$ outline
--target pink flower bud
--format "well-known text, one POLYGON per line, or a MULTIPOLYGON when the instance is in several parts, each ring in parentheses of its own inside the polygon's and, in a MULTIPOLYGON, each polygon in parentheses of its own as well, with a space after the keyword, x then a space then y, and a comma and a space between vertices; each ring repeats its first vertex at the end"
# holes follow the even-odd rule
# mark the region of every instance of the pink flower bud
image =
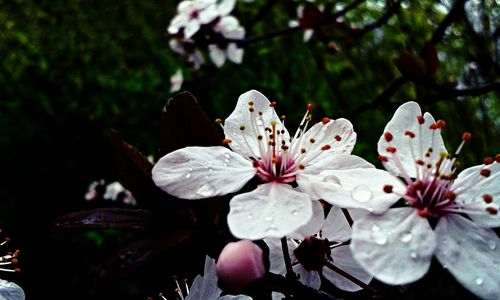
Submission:
POLYGON ((255 244, 248 240, 242 240, 237 242, 233 242, 226 245, 220 254, 216 266, 216 271, 222 286, 234 292, 240 292, 246 289, 251 283, 260 278, 265 274, 265 266, 263 258, 263 250, 255 244))

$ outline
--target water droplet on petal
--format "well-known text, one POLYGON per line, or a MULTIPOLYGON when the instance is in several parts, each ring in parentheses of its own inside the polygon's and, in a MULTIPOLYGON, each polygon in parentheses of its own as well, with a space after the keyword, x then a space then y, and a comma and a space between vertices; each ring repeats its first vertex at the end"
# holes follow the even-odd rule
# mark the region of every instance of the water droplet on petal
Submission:
POLYGON ((492 240, 489 240, 488 242, 488 246, 491 250, 495 250, 496 248, 496 242, 492 240))
POLYGON ((264 220, 267 222, 272 222, 274 218, 271 216, 267 216, 267 218, 266 216, 264 220))
POLYGON ((261 119, 256 119, 256 125, 259 126, 263 126, 263 123, 261 119))
POLYGON ((290 213, 294 216, 297 216, 298 215, 298 211, 296 210, 294 210, 290 213))
POLYGON ((372 233, 372 238, 375 243, 382 246, 383 244, 384 246, 387 242, 387 238, 385 234, 379 231, 375 231, 373 232, 372 233))
POLYGON ((197 192, 200 196, 207 197, 213 196, 215 192, 214 188, 210 185, 209 184, 205 184, 199 188, 197 192))
POLYGON ((478 277, 474 279, 474 282, 478 285, 482 285, 484 282, 483 278, 479 277, 478 277))
POLYGON ((416 252, 414 251, 410 251, 410 256, 412 259, 416 259, 418 256, 416 252))
POLYGON ((248 214, 247 218, 248 220, 252 220, 254 218, 253 214, 248 214))
POLYGON ((357 185, 351 193, 351 197, 355 200, 359 202, 366 202, 370 200, 372 196, 372 192, 371 191, 368 187, 363 185, 359 185, 358 187, 357 185))
POLYGON ((230 153, 226 153, 225 152, 224 157, 229 160, 231 158, 231 154, 230 153))
POLYGON ((374 224, 373 224, 371 228, 372 231, 377 232, 375 231, 380 231, 380 227, 378 225, 374 224))
POLYGON ((185 176, 186 179, 189 179, 191 177, 191 173, 187 173, 185 176))
POLYGON ((323 177, 322 181, 326 183, 332 184, 337 187, 341 187, 341 183, 338 177, 333 175, 328 175, 323 177))
POLYGON ((408 243, 412 240, 413 236, 413 234, 412 233, 408 231, 403 231, 405 232, 401 232, 399 236, 399 240, 403 243, 408 243))

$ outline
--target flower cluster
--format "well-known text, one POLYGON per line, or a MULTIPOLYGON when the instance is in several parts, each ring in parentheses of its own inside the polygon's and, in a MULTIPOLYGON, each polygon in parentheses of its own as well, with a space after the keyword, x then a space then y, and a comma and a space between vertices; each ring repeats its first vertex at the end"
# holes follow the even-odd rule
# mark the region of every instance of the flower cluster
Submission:
MULTIPOLYGON (((440 134, 445 125, 443 120, 436 120, 428 113, 423 114, 416 102, 407 102, 400 107, 386 127, 378 144, 379 158, 386 170, 379 170, 361 158, 351 154, 357 137, 349 120, 324 118, 312 126, 311 104, 307 109, 295 134, 291 135, 285 127, 284 117, 277 117, 276 104, 257 91, 252 90, 240 95, 234 112, 224 121, 217 119, 225 134, 224 146, 182 148, 167 154, 158 161, 151 172, 157 186, 173 196, 192 200, 214 197, 239 192, 253 177, 261 183, 252 191, 238 194, 231 199, 227 222, 232 235, 241 239, 264 240, 269 247, 270 271, 279 274, 298 273, 300 282, 314 289, 320 289, 321 277, 344 291, 375 290, 368 285, 373 278, 394 285, 412 283, 427 274, 433 254, 463 286, 481 298, 493 299, 500 293, 500 239, 490 227, 500 227, 499 205, 500 189, 500 156, 486 158, 482 164, 458 172, 457 156, 465 143, 471 139, 470 133, 463 133, 462 142, 452 155, 447 152, 440 134)), ((225 270, 235 267, 225 263, 225 270)), ((274 293, 273 298, 278 299, 281 295, 274 293)))
POLYGON ((136 200, 129 190, 124 188, 122 184, 116 181, 108 184, 106 181, 102 179, 98 181, 94 181, 89 185, 88 190, 84 196, 85 200, 90 201, 108 201, 119 202, 128 205, 136 205, 136 200))
POLYGON ((207 47, 212 62, 218 67, 221 67, 225 63, 226 59, 238 64, 242 62, 243 50, 237 42, 245 37, 245 30, 239 23, 238 19, 230 14, 234 7, 236 0, 186 0, 179 3, 177 7, 177 14, 171 21, 167 30, 170 37, 170 46, 173 51, 186 57, 187 61, 192 65, 194 69, 198 69, 205 61, 199 47, 207 47))

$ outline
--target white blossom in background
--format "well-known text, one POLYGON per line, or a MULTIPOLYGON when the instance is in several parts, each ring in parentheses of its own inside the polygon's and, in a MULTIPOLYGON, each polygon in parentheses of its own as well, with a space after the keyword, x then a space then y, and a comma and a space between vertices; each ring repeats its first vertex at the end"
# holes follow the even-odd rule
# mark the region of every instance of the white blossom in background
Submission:
POLYGON ((486 158, 483 164, 466 169, 458 174, 456 167, 456 156, 466 141, 470 140, 470 133, 464 133, 462 143, 454 154, 448 156, 440 132, 445 124, 442 120, 435 121, 429 113, 422 114, 419 105, 414 102, 407 102, 398 108, 378 143, 378 149, 383 166, 399 180, 388 184, 383 189, 388 193, 404 199, 407 206, 390 209, 382 214, 371 214, 355 222, 350 246, 355 259, 370 273, 380 281, 390 284, 406 284, 417 280, 427 273, 433 255, 466 288, 479 297, 486 299, 497 299, 500 294, 500 241, 495 232, 488 227, 500 227, 500 217, 498 213, 500 198, 500 154, 493 158, 486 158))
POLYGON ((374 169, 373 165, 358 157, 350 154, 356 141, 356 135, 350 122, 345 119, 333 120, 326 118, 307 129, 311 119, 309 106, 295 135, 291 137, 270 101, 258 91, 252 90, 241 95, 233 112, 224 122, 217 122, 223 127, 226 139, 224 141, 231 149, 222 146, 208 147, 186 147, 167 154, 158 161, 152 171, 153 179, 157 186, 173 196, 185 199, 203 199, 237 192, 254 176, 258 177, 262 183, 255 190, 235 196, 230 202, 228 222, 232 234, 238 238, 254 240, 266 237, 282 237, 293 232, 308 222, 312 215, 312 202, 323 199, 341 207, 360 208, 368 207, 374 211, 384 211, 395 202, 394 196, 383 192, 382 183, 393 178, 388 172, 374 169), (292 187, 291 183, 296 183, 296 188, 292 187))
MULTIPOLYGON (((318 201, 314 207, 314 215, 310 222, 306 226, 301 228, 287 239, 288 250, 294 272, 297 274, 300 281, 307 286, 318 290, 321 285, 320 272, 324 278, 340 289, 350 292, 360 291, 363 288, 327 267, 321 260, 325 260, 329 262, 363 282, 367 284, 371 281, 373 277, 365 271, 354 259, 348 245, 342 245, 342 243, 348 241, 351 237, 351 228, 343 214, 341 209, 333 207, 325 220, 322 205, 318 201), (302 262, 297 250, 304 243, 310 242, 311 236, 329 246, 329 253, 323 253, 326 257, 317 257, 318 261, 311 263, 307 261, 302 262)), ((266 239, 265 241, 269 247, 270 253, 270 271, 278 274, 285 275, 286 271, 280 239, 266 239)), ((364 210, 351 210, 351 215, 355 220, 369 213, 364 210)), ((281 294, 277 293, 273 293, 273 299, 281 299, 281 294)), ((312 253, 318 254, 318 248, 310 249, 312 253)))
POLYGON ((167 30, 169 34, 180 34, 182 29, 182 34, 183 38, 188 39, 192 37, 200 28, 202 24, 207 24, 215 20, 219 15, 216 0, 186 0, 180 2, 177 7, 177 13, 170 23, 167 30))
POLYGON ((86 201, 98 201, 102 200, 107 201, 118 201, 128 205, 132 205, 132 206, 137 204, 136 200, 129 190, 124 188, 121 183, 117 182, 113 182, 109 184, 106 183, 106 181, 101 179, 102 180, 92 182, 89 186, 87 191, 84 197, 86 201))
POLYGON ((171 37, 170 48, 175 52, 186 57, 187 61, 191 63, 196 71, 204 62, 204 58, 199 49, 200 45, 207 45, 208 55, 217 67, 221 67, 227 59, 239 65, 242 61, 244 50, 238 46, 236 41, 244 39, 245 35, 245 31, 236 18, 230 14, 236 4, 236 0, 187 0, 181 2, 178 6, 176 15, 171 22, 167 30, 171 37), (206 34, 195 34, 201 30, 206 34))
MULTIPOLYGON (((290 20, 288 24, 290 28, 291 27, 296 27, 300 26, 300 19, 303 18, 304 8, 304 6, 303 5, 299 5, 297 8, 297 13, 298 19, 296 20, 290 20)), ((304 29, 303 38, 303 40, 304 42, 308 42, 312 37, 314 33, 314 30, 312 29, 304 29)))
MULTIPOLYGON (((224 48, 218 45, 214 44, 209 44, 209 55, 212 61, 217 67, 221 67, 225 63, 226 58, 233 62, 237 64, 241 64, 244 52, 244 50, 238 46, 235 42, 229 42, 224 48)), ((214 31, 220 33, 224 38, 234 40, 240 40, 244 39, 245 35, 245 29, 241 26, 236 18, 232 16, 225 16, 214 26, 214 31)))
POLYGON ((184 79, 183 78, 182 70, 180 69, 178 69, 175 74, 171 76, 170 81, 171 85, 170 90, 171 93, 174 93, 180 90, 184 79))

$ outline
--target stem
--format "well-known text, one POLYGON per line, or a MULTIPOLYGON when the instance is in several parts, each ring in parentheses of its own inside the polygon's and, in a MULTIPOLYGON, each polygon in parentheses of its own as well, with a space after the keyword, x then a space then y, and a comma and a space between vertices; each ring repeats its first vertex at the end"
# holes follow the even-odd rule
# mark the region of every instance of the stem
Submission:
POLYGON ((291 260, 288 251, 287 241, 286 237, 283 237, 281 240, 282 250, 287 273, 286 274, 286 278, 289 279, 296 280, 296 277, 292 267, 291 260))
POLYGON ((326 262, 325 266, 342 276, 346 278, 359 286, 367 290, 373 294, 375 294, 374 295, 378 293, 377 290, 350 274, 341 269, 334 265, 330 262, 326 262))
POLYGON ((343 208, 341 209, 350 227, 352 228, 353 222, 353 220, 349 213, 347 209, 343 208))

